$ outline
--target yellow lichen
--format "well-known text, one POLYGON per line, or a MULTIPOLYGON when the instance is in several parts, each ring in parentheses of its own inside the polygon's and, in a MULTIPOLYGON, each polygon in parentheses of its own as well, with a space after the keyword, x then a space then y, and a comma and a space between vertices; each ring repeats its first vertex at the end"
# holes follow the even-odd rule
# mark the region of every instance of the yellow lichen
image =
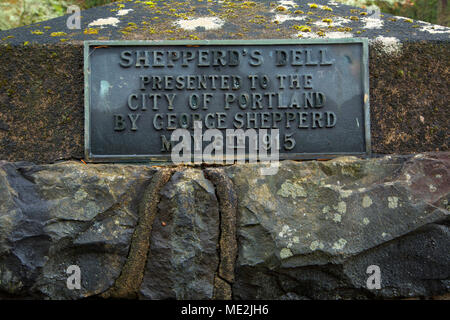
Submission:
POLYGON ((68 35, 64 32, 54 32, 49 35, 53 37, 58 37, 66 35, 68 35))
POLYGON ((303 32, 311 32, 311 28, 308 26, 304 25, 300 26, 299 25, 295 25, 292 27, 296 30, 303 32))
POLYGON ((294 10, 294 14, 304 14, 304 11, 300 10, 296 10, 295 12, 294 10))
POLYGON ((145 2, 143 3, 151 8, 154 8, 156 5, 157 4, 151 1, 146 1, 148 2, 145 2))
POLYGON ((30 32, 33 34, 38 35, 42 35, 43 33, 43 32, 39 30, 35 30, 30 32))
POLYGON ((343 32, 348 32, 352 31, 352 28, 350 27, 341 27, 336 29, 338 30, 336 31, 343 32))
POLYGON ((98 34, 98 29, 92 28, 88 28, 84 30, 84 34, 98 34))
POLYGON ((310 8, 318 8, 318 5, 314 3, 309 3, 311 4, 308 4, 310 8))

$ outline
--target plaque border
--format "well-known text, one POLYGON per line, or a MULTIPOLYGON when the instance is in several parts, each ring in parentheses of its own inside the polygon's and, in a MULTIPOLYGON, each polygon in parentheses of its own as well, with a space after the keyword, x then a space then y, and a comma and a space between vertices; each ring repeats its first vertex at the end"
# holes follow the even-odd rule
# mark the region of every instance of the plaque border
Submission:
POLYGON ((330 39, 324 39, 272 39, 250 40, 92 40, 84 41, 84 148, 85 160, 89 162, 157 162, 160 164, 172 164, 170 154, 164 155, 159 154, 153 155, 95 155, 91 153, 90 142, 90 61, 89 57, 90 47, 95 46, 191 46, 200 45, 204 46, 213 45, 256 45, 317 44, 337 44, 358 43, 362 45, 362 86, 364 97, 364 103, 363 107, 364 120, 365 152, 312 153, 279 153, 279 160, 297 160, 320 159, 330 159, 341 156, 352 156, 371 157, 370 112, 369 75, 369 66, 368 62, 369 56, 368 38, 352 38, 330 39))

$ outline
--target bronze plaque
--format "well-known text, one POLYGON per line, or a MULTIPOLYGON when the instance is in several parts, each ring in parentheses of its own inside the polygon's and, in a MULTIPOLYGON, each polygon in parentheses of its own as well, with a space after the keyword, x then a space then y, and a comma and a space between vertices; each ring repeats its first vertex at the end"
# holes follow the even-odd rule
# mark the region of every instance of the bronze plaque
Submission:
POLYGON ((218 129, 225 135, 227 129, 279 129, 280 159, 303 159, 328 158, 340 155, 368 155, 370 150, 369 88, 368 81, 368 51, 366 39, 343 39, 337 40, 170 41, 85 41, 85 149, 87 161, 127 161, 170 160, 170 150, 176 142, 171 141, 171 133, 178 128, 192 130, 194 121, 200 121, 203 130, 218 129))

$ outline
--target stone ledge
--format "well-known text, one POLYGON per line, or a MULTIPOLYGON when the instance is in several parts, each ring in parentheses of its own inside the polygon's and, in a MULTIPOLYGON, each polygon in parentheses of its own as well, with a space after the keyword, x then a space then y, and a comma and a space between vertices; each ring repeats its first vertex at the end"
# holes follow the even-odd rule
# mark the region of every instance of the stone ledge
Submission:
POLYGON ((316 32, 324 28, 324 37, 368 37, 370 41, 370 91, 373 152, 381 154, 397 153, 402 154, 433 151, 448 151, 449 130, 448 113, 450 66, 449 28, 387 15, 377 18, 365 14, 363 10, 327 1, 316 1, 318 8, 310 8, 307 1, 280 1, 275 7, 264 1, 253 4, 240 1, 225 1, 221 4, 204 1, 192 3, 167 2, 173 7, 130 2, 118 3, 82 11, 82 30, 66 30, 66 16, 33 25, 0 32, 0 90, 0 159, 11 161, 31 161, 42 163, 83 158, 84 132, 84 94, 82 41, 96 39, 111 40, 134 39, 158 40, 177 39, 249 39, 298 38, 299 33, 304 38, 322 38, 316 32), (311 18, 311 32, 301 32, 294 26, 303 25, 311 18), (331 30, 323 19, 333 19, 331 30), (68 35, 52 34, 65 31, 68 35), (303 14, 294 12, 302 9, 303 14), (249 18, 238 19, 234 16, 249 18), (286 9, 277 9, 279 5, 286 9), (295 2, 299 7, 292 7, 295 2))
POLYGON ((425 22, 383 13, 378 13, 326 0, 315 0, 271 1, 267 0, 251 1, 230 0, 220 1, 162 1, 120 1, 107 5, 86 10, 81 13, 81 29, 68 30, 66 23, 69 15, 46 21, 10 30, 0 31, 0 42, 12 44, 37 43, 79 43, 85 40, 130 39, 134 40, 207 39, 246 39, 313 38, 335 38, 364 37, 373 40, 381 40, 394 47, 402 42, 413 41, 449 41, 450 28, 425 22), (310 27, 310 32, 299 31, 298 26, 306 25, 310 27))
MULTIPOLYGON (((83 62, 82 47, 78 45, 35 45, 37 46, 0 47, 0 159, 11 161, 33 161, 39 163, 49 163, 61 160, 84 158, 84 106, 83 62), (47 77, 42 74, 52 75, 47 77)), ((450 77, 450 44, 414 43, 403 44, 401 53, 389 53, 381 43, 373 43, 370 47, 370 83, 372 152, 382 154, 398 153, 402 154, 432 151, 448 151, 449 125, 447 113, 450 94, 447 89, 450 77)))

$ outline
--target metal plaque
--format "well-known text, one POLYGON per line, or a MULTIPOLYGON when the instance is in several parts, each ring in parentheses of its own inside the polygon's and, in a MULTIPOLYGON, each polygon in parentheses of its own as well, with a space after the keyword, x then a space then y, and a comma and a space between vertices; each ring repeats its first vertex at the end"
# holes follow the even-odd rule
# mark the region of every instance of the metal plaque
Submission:
POLYGON ((303 159, 328 158, 340 155, 370 155, 368 47, 367 39, 269 40, 167 41, 86 41, 84 49, 85 65, 85 159, 92 161, 141 161, 170 160, 171 150, 177 142, 171 140, 172 133, 177 129, 193 130, 194 122, 201 124, 202 130, 217 129, 225 136, 228 129, 258 130, 279 130, 280 159, 303 159))

